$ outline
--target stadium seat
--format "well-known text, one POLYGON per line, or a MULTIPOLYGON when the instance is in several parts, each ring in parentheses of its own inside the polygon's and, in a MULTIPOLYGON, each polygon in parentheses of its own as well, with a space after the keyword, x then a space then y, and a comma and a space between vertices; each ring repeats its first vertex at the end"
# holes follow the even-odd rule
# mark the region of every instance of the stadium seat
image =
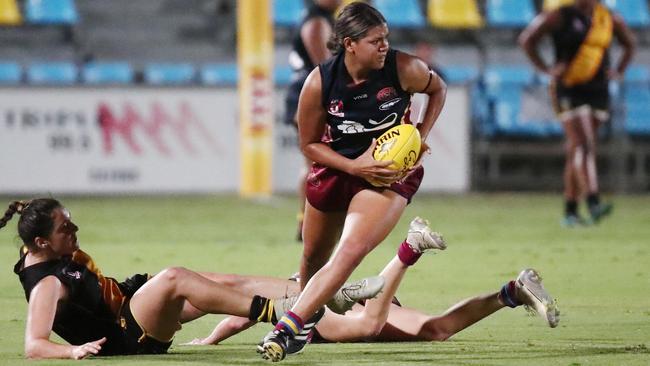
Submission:
POLYGON ((446 83, 451 84, 464 84, 478 80, 479 73, 478 68, 472 66, 454 65, 452 66, 447 66, 442 68, 441 71, 444 76, 443 77, 446 83))
POLYGON ((27 22, 34 24, 52 24, 73 25, 80 21, 74 0, 26 0, 25 5, 25 15, 27 22))
POLYGON ((475 0, 428 0, 428 18, 432 26, 440 28, 475 29, 483 26, 483 20, 479 12, 475 0))
POLYGON ((650 15, 647 2, 646 0, 605 0, 604 3, 611 9, 619 13, 630 27, 641 28, 650 26, 650 15))
POLYGON ((273 0, 273 20, 275 25, 286 27, 293 27, 298 25, 304 14, 305 8, 304 1, 298 0, 273 0))
POLYGON ((192 83, 194 81, 195 73, 195 67, 189 63, 151 63, 144 66, 144 79, 145 83, 153 85, 184 85, 192 83))
POLYGON ((11 84, 16 84, 20 83, 22 70, 20 65, 15 62, 2 61, 4 62, 0 62, 0 84, 4 85, 11 84))
POLYGON ((22 22, 22 17, 19 10, 16 0, 0 0, 0 26, 11 26, 20 25, 22 22))
POLYGON ((488 0, 486 6, 486 17, 489 25, 495 27, 501 27, 522 28, 528 25, 530 21, 534 18, 536 11, 532 0, 488 0))
POLYGON ((70 85, 75 83, 77 79, 77 68, 75 64, 70 62, 40 62, 28 65, 26 77, 28 83, 38 85, 70 85))
POLYGON ((203 65, 201 68, 199 77, 202 84, 208 86, 232 86, 237 85, 239 76, 238 73, 237 65, 233 63, 231 64, 219 64, 213 63, 203 65))
POLYGON ((518 137, 548 137, 551 133, 551 124, 541 121, 534 121, 522 120, 521 115, 524 89, 533 85, 535 81, 535 75, 532 69, 524 66, 502 66, 490 66, 486 68, 483 77, 486 98, 490 107, 489 116, 487 123, 492 124, 483 129, 494 131, 496 135, 518 137))
POLYGON ((82 81, 87 84, 131 84, 134 80, 134 72, 130 64, 123 62, 93 62, 85 65, 82 70, 82 81))
POLYGON ((273 76, 274 82, 276 86, 286 86, 291 82, 291 78, 293 74, 292 68, 288 65, 275 66, 273 72, 273 76))
POLYGON ((417 0, 374 0, 373 4, 385 17, 389 27, 406 28, 419 28, 426 25, 425 19, 417 0))
POLYGON ((622 92, 625 115, 624 127, 626 132, 633 136, 650 136, 650 72, 647 67, 639 65, 633 65, 628 68, 623 80, 622 92))
POLYGON ((571 4, 575 1, 573 0, 544 0, 543 5, 543 11, 549 11, 554 9, 565 5, 571 4))

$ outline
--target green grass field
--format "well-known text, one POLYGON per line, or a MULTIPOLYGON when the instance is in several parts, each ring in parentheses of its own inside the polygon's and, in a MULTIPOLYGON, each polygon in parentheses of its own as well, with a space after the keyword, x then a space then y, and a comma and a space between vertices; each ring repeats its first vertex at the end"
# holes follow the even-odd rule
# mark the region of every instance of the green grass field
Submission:
MULTIPOLYGON (((284 363, 294 365, 341 364, 396 365, 410 363, 451 365, 649 365, 650 359, 650 196, 615 196, 615 214, 596 228, 564 229, 558 225, 561 202, 559 195, 499 194, 458 196, 418 196, 393 233, 366 259, 353 278, 376 274, 394 254, 412 217, 418 215, 428 218, 434 228, 445 235, 450 248, 441 254, 425 256, 407 274, 398 294, 402 303, 435 314, 464 297, 495 290, 528 265, 541 271, 547 288, 558 300, 562 315, 559 327, 551 330, 538 318, 529 317, 523 309, 503 310, 443 343, 330 344, 310 346, 304 354, 288 358, 284 363)), ((265 202, 243 201, 230 196, 179 197, 62 198, 81 230, 78 234, 82 248, 93 255, 105 274, 121 279, 135 272, 156 272, 167 266, 180 265, 193 269, 286 277, 297 269, 302 247, 293 241, 296 203, 293 197, 275 198, 265 202)), ((87 359, 83 364, 132 365, 174 365, 265 364, 254 351, 254 345, 270 327, 262 324, 217 346, 190 347, 179 344, 207 334, 221 317, 207 316, 185 326, 177 335, 169 355, 87 359)), ((0 281, 0 365, 35 364, 22 360, 26 306, 23 291, 12 269, 17 257, 18 242, 15 217, 0 233, 0 263, 5 272, 0 281)), ((42 361, 36 364, 70 364, 70 360, 42 361)))

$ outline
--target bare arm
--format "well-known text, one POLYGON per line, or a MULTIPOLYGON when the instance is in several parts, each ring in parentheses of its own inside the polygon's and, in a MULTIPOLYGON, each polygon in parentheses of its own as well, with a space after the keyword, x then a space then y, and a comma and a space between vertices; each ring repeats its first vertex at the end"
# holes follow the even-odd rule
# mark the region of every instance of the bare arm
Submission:
POLYGON ((418 127, 423 142, 425 142, 427 137, 435 123, 445 103, 446 93, 447 88, 445 82, 434 72, 429 69, 426 63, 416 57, 401 52, 397 54, 397 64, 400 82, 403 89, 410 93, 425 93, 428 97, 427 106, 421 123, 418 127))
POLYGON ((518 39, 518 43, 534 66, 540 71, 547 74, 555 74, 552 76, 557 76, 558 72, 554 72, 553 68, 549 67, 544 61, 539 54, 538 47, 539 42, 542 37, 556 29, 561 25, 561 14, 559 10, 555 10, 550 12, 544 12, 536 16, 530 24, 523 30, 518 39))
POLYGON ((43 279, 32 289, 28 306, 28 311, 25 338, 25 357, 30 359, 51 358, 64 358, 81 359, 93 354, 97 354, 101 349, 101 345, 107 340, 105 338, 79 346, 65 345, 54 343, 49 340, 57 308, 58 302, 67 296, 67 290, 57 278, 53 276, 48 276, 43 279))
POLYGON ((635 52, 635 47, 636 41, 633 34, 622 18, 618 15, 613 15, 613 25, 614 35, 621 44, 623 48, 623 52, 615 69, 616 74, 611 76, 615 78, 621 75, 623 75, 635 52))
POLYGON ((333 32, 330 25, 323 17, 316 17, 306 21, 301 29, 300 34, 302 40, 310 59, 314 65, 318 65, 331 56, 331 53, 327 47, 327 42, 333 32))
POLYGON ((247 329, 256 324, 256 322, 244 317, 228 316, 218 323, 209 336, 203 339, 197 338, 190 342, 183 345, 216 345, 220 342, 237 334, 247 329))
POLYGON ((306 81, 301 92, 297 113, 298 119, 300 147, 303 153, 308 159, 332 168, 369 180, 373 180, 388 185, 399 179, 399 172, 385 168, 393 162, 380 162, 373 159, 372 154, 375 144, 374 142, 362 155, 355 159, 349 159, 337 153, 321 140, 326 127, 326 112, 321 104, 321 79, 318 66, 311 72, 306 81))

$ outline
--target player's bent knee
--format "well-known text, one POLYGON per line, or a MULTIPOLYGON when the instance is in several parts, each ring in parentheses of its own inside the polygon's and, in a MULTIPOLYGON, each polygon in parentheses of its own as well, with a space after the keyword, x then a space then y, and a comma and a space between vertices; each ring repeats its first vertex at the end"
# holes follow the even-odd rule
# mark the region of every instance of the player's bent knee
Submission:
POLYGON ((170 285, 175 285, 188 274, 188 270, 183 267, 168 267, 159 273, 156 277, 158 277, 165 282, 170 285))
POLYGON ((346 263, 350 266, 354 267, 358 266, 369 251, 364 243, 353 243, 347 242, 341 244, 341 246, 336 254, 337 258, 336 260, 342 263, 346 263))
POLYGON ((384 321, 380 321, 377 319, 368 319, 367 322, 365 329, 366 335, 365 333, 365 338, 374 338, 378 336, 380 334, 386 323, 384 321))

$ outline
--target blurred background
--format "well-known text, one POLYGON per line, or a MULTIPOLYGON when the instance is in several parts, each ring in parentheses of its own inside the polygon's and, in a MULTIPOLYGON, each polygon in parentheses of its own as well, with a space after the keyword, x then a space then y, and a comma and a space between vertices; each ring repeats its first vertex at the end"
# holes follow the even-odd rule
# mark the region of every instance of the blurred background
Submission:
MULTIPOLYGON (((294 128, 282 123, 284 93, 292 75, 288 62, 291 37, 309 0, 268 0, 268 13, 272 34, 271 95, 264 95, 262 108, 273 116, 272 127, 268 129, 271 146, 262 152, 272 163, 271 177, 242 178, 242 169, 261 170, 242 163, 242 152, 250 141, 242 138, 238 56, 237 0, 0 0, 0 194, 92 194, 241 192, 242 179, 270 179, 269 187, 261 194, 295 192, 301 161, 294 128)), ((549 105, 548 80, 531 69, 515 39, 536 14, 568 2, 559 0, 370 0, 387 17, 392 47, 418 54, 438 70, 450 86, 445 109, 429 141, 434 151, 425 164, 429 172, 421 190, 425 192, 512 191, 560 191, 563 162, 562 131, 549 105)), ((621 14, 638 38, 638 51, 624 79, 610 84, 613 100, 613 120, 600 133, 599 167, 603 192, 646 192, 650 189, 650 14, 647 0, 602 0, 604 4, 621 14)), ((547 39, 542 52, 550 60, 550 43, 547 39)), ((615 42, 611 52, 614 59, 619 51, 615 42)))

